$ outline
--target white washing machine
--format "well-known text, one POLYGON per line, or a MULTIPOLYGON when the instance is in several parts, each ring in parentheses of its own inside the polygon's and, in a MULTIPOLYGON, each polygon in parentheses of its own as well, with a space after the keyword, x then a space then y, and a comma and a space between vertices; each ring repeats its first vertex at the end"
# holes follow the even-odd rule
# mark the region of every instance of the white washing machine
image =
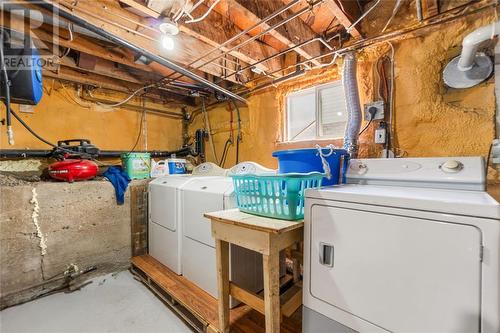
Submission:
MULTIPOLYGON (((236 207, 236 200, 233 185, 232 177, 211 177, 209 178, 197 178, 181 188, 181 217, 183 226, 182 259, 183 275, 188 279, 213 296, 217 298, 216 258, 215 249, 215 242, 211 234, 211 225, 209 220, 204 217, 204 213, 229 209, 236 207)), ((247 290, 257 292, 261 290, 263 285, 262 258, 260 254, 231 244, 230 253, 230 279, 247 290)), ((276 171, 265 168, 253 162, 243 162, 229 170, 228 174, 265 173, 275 173, 276 171)))
POLYGON ((348 185, 307 191, 305 206, 304 286, 303 293, 304 313, 303 332, 431 332, 500 333, 500 205, 485 192, 485 164, 481 157, 461 157, 456 158, 421 158, 352 160, 348 175, 348 185))
POLYGON ((227 169, 223 169, 212 163, 206 162, 193 169, 193 174, 171 175, 158 178, 150 182, 149 187, 149 229, 148 233, 149 241, 149 254, 177 274, 182 274, 181 254, 182 248, 181 244, 182 238, 182 225, 179 220, 180 208, 180 189, 189 182, 199 177, 208 177, 223 176, 227 173, 227 169))

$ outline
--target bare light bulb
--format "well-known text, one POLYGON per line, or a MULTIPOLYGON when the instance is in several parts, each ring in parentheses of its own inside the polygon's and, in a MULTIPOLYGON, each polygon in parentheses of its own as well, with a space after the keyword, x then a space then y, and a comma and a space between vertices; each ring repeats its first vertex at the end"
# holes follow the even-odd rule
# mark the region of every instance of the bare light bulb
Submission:
POLYGON ((172 37, 173 36, 167 35, 163 35, 161 39, 161 43, 163 48, 170 51, 171 50, 173 50, 175 45, 174 46, 174 41, 172 37))

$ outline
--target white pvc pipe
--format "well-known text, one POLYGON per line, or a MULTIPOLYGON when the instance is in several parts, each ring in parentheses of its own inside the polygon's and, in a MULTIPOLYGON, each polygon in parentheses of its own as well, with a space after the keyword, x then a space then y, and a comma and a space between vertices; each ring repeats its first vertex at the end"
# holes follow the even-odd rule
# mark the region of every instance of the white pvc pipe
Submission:
POLYGON ((476 54, 480 44, 485 41, 499 34, 500 34, 500 20, 498 22, 482 27, 474 31, 465 37, 462 44, 462 52, 458 64, 458 69, 461 71, 468 71, 473 67, 476 54))

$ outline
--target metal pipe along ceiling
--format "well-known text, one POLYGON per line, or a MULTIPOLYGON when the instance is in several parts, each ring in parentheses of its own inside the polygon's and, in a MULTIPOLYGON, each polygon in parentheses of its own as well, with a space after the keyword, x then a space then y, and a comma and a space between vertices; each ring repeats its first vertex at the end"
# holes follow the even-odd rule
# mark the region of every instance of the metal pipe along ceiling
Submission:
POLYGON ((120 37, 86 21, 83 19, 57 7, 52 3, 47 2, 39 3, 37 1, 29 0, 40 7, 51 12, 58 12, 58 15, 68 21, 78 25, 92 32, 100 35, 135 52, 142 54, 147 58, 181 74, 198 82, 224 95, 224 96, 238 100, 246 104, 247 100, 199 76, 161 56, 155 54, 147 50, 141 48, 120 37))

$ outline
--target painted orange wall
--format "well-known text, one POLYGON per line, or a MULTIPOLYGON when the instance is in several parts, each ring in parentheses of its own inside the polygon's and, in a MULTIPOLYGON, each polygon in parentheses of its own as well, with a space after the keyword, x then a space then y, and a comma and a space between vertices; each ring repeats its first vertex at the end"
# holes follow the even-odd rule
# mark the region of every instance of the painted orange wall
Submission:
MULTIPOLYGON (((25 122, 44 138, 54 143, 60 140, 78 138, 90 139, 93 144, 104 150, 128 150, 132 148, 136 141, 139 132, 141 117, 141 112, 121 108, 113 109, 101 107, 93 103, 78 99, 74 90, 67 84, 63 87, 56 82, 52 87, 52 81, 45 81, 44 95, 40 103, 34 107, 34 113, 27 113, 19 112, 19 105, 13 105, 13 109, 22 117, 25 122)), ((146 113, 147 133, 147 150, 172 150, 179 149, 182 144, 182 121, 155 114, 146 113)), ((50 149, 50 147, 35 138, 21 126, 17 120, 13 119, 15 146, 8 145, 5 126, 1 126, 0 145, 1 149, 50 149)), ((150 105, 153 107, 181 113, 180 108, 167 108, 162 105, 150 105)), ((144 134, 139 141, 137 149, 141 150, 146 148, 144 134)), ((108 96, 115 100, 124 99, 124 94, 108 96)), ((4 106, 0 111, 3 119, 5 112, 4 106)), ((140 105, 140 101, 136 100, 135 104, 140 105)))

